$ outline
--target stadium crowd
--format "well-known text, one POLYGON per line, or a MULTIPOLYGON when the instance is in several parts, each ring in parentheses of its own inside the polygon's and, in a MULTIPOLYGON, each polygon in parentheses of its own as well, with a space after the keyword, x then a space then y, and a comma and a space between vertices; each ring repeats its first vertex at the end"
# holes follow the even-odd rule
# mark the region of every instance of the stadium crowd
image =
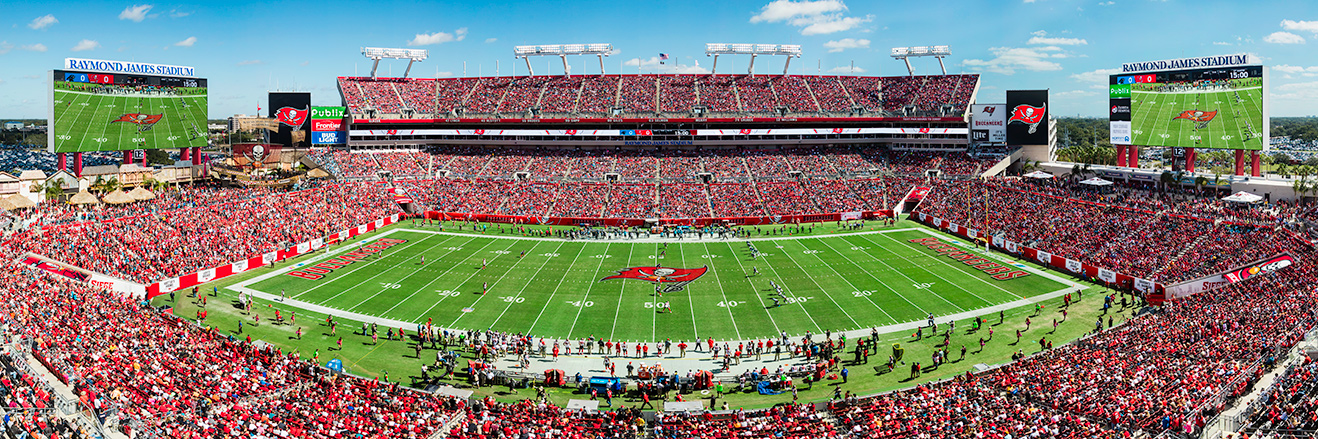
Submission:
POLYGON ((338 81, 351 112, 359 115, 365 108, 373 108, 383 114, 395 114, 404 106, 420 113, 446 117, 459 108, 466 114, 500 114, 517 118, 538 104, 543 113, 609 116, 615 107, 632 116, 652 116, 657 113, 688 114, 697 106, 717 115, 753 114, 776 115, 780 107, 795 115, 846 113, 858 106, 868 111, 897 113, 909 108, 922 112, 942 112, 947 105, 949 115, 964 112, 978 81, 978 75, 955 75, 904 77, 821 76, 813 75, 733 75, 648 74, 626 75, 549 77, 545 76, 458 78, 448 79, 339 77, 338 81))

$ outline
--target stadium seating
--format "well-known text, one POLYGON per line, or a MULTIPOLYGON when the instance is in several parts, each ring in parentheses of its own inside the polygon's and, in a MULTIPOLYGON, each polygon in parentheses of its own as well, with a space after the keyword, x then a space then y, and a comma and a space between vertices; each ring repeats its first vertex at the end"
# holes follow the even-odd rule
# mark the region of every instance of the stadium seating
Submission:
POLYGON ((966 111, 978 81, 978 75, 952 75, 904 77, 817 76, 813 75, 746 75, 596 75, 561 76, 456 78, 450 79, 339 77, 339 87, 351 113, 362 114, 368 107, 382 114, 396 114, 402 107, 410 108, 422 115, 449 117, 461 109, 464 115, 479 116, 500 114, 506 117, 522 117, 533 107, 538 106, 542 114, 565 117, 569 114, 584 117, 610 117, 615 106, 622 109, 622 116, 651 117, 658 112, 673 116, 689 116, 694 107, 703 106, 714 116, 774 116, 782 106, 793 116, 802 117, 848 114, 857 105, 878 116, 900 116, 909 106, 921 116, 941 115, 947 105, 949 117, 966 111))

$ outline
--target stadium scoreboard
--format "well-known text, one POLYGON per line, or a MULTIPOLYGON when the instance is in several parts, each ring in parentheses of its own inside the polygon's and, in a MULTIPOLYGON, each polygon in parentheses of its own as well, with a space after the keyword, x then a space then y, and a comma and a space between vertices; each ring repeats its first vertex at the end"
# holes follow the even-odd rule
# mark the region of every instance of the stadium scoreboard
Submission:
POLYGON ((208 83, 206 78, 192 77, 193 68, 142 63, 71 59, 66 61, 66 68, 50 71, 49 130, 47 150, 51 153, 199 147, 207 146, 208 83))
POLYGON ((1266 69, 1260 65, 1250 65, 1248 56, 1241 55, 1125 64, 1122 72, 1109 77, 1109 109, 1111 141, 1114 145, 1131 145, 1160 147, 1261 150, 1267 144, 1269 123, 1267 95, 1266 69), (1199 67, 1148 71, 1132 71, 1141 68, 1159 68, 1166 66, 1195 66, 1199 67), (1201 62, 1205 59, 1223 62, 1201 62))

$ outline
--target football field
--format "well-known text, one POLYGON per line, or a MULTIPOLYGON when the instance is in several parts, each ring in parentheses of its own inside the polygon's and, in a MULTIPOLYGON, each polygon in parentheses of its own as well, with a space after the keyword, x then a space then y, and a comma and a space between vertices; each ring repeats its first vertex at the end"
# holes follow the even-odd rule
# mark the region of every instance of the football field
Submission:
POLYGON ((54 93, 54 109, 50 134, 55 146, 54 152, 80 152, 106 150, 174 148, 206 146, 208 104, 206 95, 169 96, 107 95, 56 89, 54 93))
POLYGON ((1209 92, 1190 91, 1184 92, 1157 92, 1132 90, 1132 143, 1136 145, 1178 147, 1248 149, 1258 150, 1262 148, 1263 117, 1261 87, 1247 87, 1234 90, 1209 92))
POLYGON ((602 338, 633 341, 713 339, 741 340, 815 332, 852 330, 924 320, 930 315, 949 316, 1076 287, 1073 283, 1024 265, 986 257, 1002 266, 993 271, 980 261, 978 269, 911 240, 934 238, 982 257, 963 242, 920 228, 812 237, 751 240, 760 253, 754 259, 745 240, 671 243, 627 241, 572 241, 451 233, 401 227, 364 239, 364 246, 349 243, 224 288, 287 297, 289 306, 317 307, 318 311, 362 321, 361 316, 387 320, 409 329, 428 321, 442 328, 503 331, 555 338, 602 338), (683 289, 655 296, 655 282, 633 278, 603 279, 629 272, 652 273, 656 267, 677 270, 689 281, 683 289), (1024 272, 1001 281, 985 271, 1024 272), (770 282, 783 288, 779 295, 770 282))

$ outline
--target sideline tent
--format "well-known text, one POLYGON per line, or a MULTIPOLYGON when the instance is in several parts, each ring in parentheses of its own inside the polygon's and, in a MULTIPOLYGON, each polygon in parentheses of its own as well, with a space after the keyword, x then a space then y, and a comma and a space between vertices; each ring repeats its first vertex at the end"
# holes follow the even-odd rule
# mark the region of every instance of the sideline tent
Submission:
POLYGON ((1109 186, 1113 184, 1113 182, 1098 177, 1094 177, 1080 182, 1080 184, 1097 187, 1109 186))
POLYGON ((316 168, 308 172, 307 175, 310 178, 326 178, 330 176, 329 173, 320 168, 316 168))
POLYGON ((1224 201, 1246 204, 1254 204, 1262 201, 1263 197, 1247 192, 1241 191, 1221 199, 1224 201))
POLYGON ((1023 175, 1024 178, 1041 179, 1049 179, 1054 177, 1054 175, 1043 171, 1036 171, 1023 175))

